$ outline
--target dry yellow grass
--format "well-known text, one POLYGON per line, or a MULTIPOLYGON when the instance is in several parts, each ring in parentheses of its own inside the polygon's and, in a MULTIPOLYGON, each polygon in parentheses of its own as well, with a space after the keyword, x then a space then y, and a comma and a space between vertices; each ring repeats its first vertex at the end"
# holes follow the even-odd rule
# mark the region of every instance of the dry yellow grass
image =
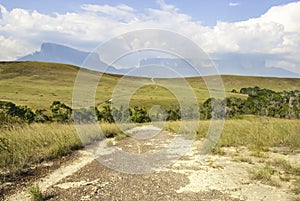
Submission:
POLYGON ((59 157, 69 153, 73 150, 82 147, 81 143, 77 136, 74 126, 63 124, 54 124, 38 124, 26 125, 14 127, 9 130, 1 130, 0 137, 0 156, 1 160, 0 163, 0 167, 5 168, 12 170, 16 169, 17 170, 33 163, 36 163, 42 160, 50 159, 59 157))
MULTIPOLYGON (((68 124, 50 123, 52 124, 36 124, 17 126, 10 129, 2 129, 0 133, 0 168, 12 171, 13 172, 35 163, 39 163, 41 161, 60 157, 69 153, 73 150, 81 148, 85 145, 93 142, 93 141, 102 139, 104 135, 121 133, 114 124, 102 123, 100 124, 102 132, 95 130, 95 132, 89 132, 83 135, 82 134, 80 139, 74 125, 68 124)), ((91 128, 91 125, 80 125, 78 128, 83 130, 91 128)))
MULTIPOLYGON (((219 140, 217 146, 223 147, 230 146, 246 146, 251 149, 257 151, 261 151, 268 150, 269 147, 285 146, 291 149, 296 149, 300 148, 300 137, 299 133, 300 127, 300 120, 279 119, 263 117, 251 116, 247 116, 240 119, 236 119, 226 120, 219 140)), ((208 129, 210 125, 209 119, 204 121, 200 121, 198 131, 195 138, 199 140, 204 138, 207 134, 208 129)), ((180 122, 167 122, 164 129, 172 132, 178 132, 180 126, 180 122)), ((184 132, 189 132, 190 127, 187 126, 183 129, 187 130, 184 132)), ((192 124, 197 126, 197 121, 192 124)))
MULTIPOLYGON (((103 138, 103 134, 105 135, 114 134, 118 140, 126 137, 115 124, 103 123, 100 124, 102 133, 98 130, 84 134, 79 138, 76 129, 74 125, 53 123, 51 124, 34 124, 15 127, 9 130, 5 129, 1 130, 0 135, 0 168, 10 170, 17 170, 34 163, 38 163, 41 161, 60 157, 69 153, 73 150, 81 148, 84 144, 88 144, 103 138)), ((275 119, 260 117, 248 117, 244 119, 232 120, 226 120, 220 139, 217 144, 217 148, 227 146, 246 146, 254 151, 261 152, 268 149, 269 147, 284 146, 292 149, 296 149, 300 148, 300 138, 299 134, 300 126, 300 120, 275 119)), ((189 122, 181 127, 184 134, 190 134, 191 126, 199 126, 195 134, 196 139, 200 140, 206 136, 211 121, 202 121, 198 122, 189 122)), ((178 120, 175 122, 166 122, 164 129, 173 132, 178 132, 181 124, 178 120)), ((90 125, 79 125, 84 130, 90 130, 90 125)))

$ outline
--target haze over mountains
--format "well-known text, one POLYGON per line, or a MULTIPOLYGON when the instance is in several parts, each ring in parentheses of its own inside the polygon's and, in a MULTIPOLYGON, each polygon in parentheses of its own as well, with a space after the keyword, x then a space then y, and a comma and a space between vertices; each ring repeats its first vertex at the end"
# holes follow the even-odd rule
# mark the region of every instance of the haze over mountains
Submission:
POLYGON ((20 61, 38 61, 49 62, 62 63, 80 66, 84 60, 89 54, 88 52, 85 52, 74 49, 66 46, 53 43, 43 43, 40 50, 31 54, 25 56, 18 59, 20 61))
MULTIPOLYGON (((262 55, 229 53, 220 54, 210 55, 217 69, 219 74, 243 75, 252 76, 275 77, 289 77, 300 78, 299 74, 285 70, 285 69, 273 67, 266 67, 266 56, 262 55)), ((126 67, 126 68, 110 66, 105 68, 107 73, 118 74, 124 74, 137 76, 156 77, 178 77, 178 75, 186 77, 200 76, 185 60, 176 58, 152 58, 150 57, 146 59, 140 60, 138 66, 130 68, 126 67), (166 66, 170 68, 164 68, 161 66, 166 66)), ((69 64, 77 66, 81 66, 87 57, 89 56, 88 63, 85 63, 84 67, 94 70, 99 70, 98 65, 107 66, 96 54, 82 51, 58 44, 52 43, 43 43, 40 50, 25 56, 18 59, 18 61, 36 61, 60 63, 69 64)), ((215 72, 203 70, 200 75, 208 75, 215 74, 215 72)))

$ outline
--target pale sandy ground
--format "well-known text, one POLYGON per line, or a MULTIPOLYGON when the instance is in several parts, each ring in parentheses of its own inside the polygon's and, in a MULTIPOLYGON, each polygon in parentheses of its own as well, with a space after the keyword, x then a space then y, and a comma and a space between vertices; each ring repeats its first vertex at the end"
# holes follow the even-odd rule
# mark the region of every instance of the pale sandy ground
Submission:
MULTIPOLYGON (((66 164, 53 172, 48 176, 37 181, 36 182, 45 194, 54 194, 47 200, 135 200, 139 199, 148 200, 242 200, 256 201, 258 200, 273 201, 278 200, 285 201, 292 200, 294 195, 291 193, 292 181, 280 181, 280 187, 276 187, 264 184, 259 181, 250 180, 249 170, 255 166, 263 166, 266 161, 275 158, 283 158, 290 161, 291 163, 300 165, 300 154, 293 154, 285 155, 281 153, 270 152, 268 158, 259 158, 252 156, 250 152, 245 148, 224 148, 225 156, 213 155, 208 155, 203 158, 199 158, 199 147, 201 147, 201 141, 193 142, 193 145, 184 157, 180 158, 177 162, 162 169, 158 172, 143 175, 139 174, 127 174, 112 170, 96 162, 87 150, 80 151, 80 156, 70 164, 66 164), (247 157, 251 159, 253 163, 241 162, 235 160, 241 157, 247 157)), ((139 141, 131 138, 127 138, 113 146, 121 150, 138 153, 149 152, 154 152, 169 143, 172 138, 172 134, 168 133, 163 133, 164 137, 155 139, 139 141)), ((5 199, 12 201, 23 201, 30 200, 28 193, 24 190, 5 199)), ((107 155, 112 154, 107 151, 107 155)))
MULTIPOLYGON (((93 156, 92 158, 89 152, 85 151, 79 151, 80 153, 80 157, 76 160, 71 163, 61 167, 53 172, 49 175, 47 177, 43 178, 38 181, 34 182, 41 188, 42 191, 46 191, 47 189, 61 180, 73 174, 77 171, 85 166, 94 160, 93 156)), ((17 201, 30 201, 30 197, 26 191, 22 191, 20 192, 15 194, 6 199, 6 200, 17 201)))

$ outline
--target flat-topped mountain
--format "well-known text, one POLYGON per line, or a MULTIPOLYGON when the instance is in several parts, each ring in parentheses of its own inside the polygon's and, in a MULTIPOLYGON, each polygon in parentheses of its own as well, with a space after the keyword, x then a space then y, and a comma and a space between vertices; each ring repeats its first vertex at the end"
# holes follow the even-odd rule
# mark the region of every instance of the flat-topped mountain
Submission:
POLYGON ((35 61, 48 62, 61 63, 70 64, 78 66, 80 66, 84 60, 89 54, 89 52, 86 52, 71 48, 63 45, 52 43, 43 43, 40 50, 33 53, 25 56, 18 59, 18 61, 35 61))
MULTIPOLYGON (((53 43, 43 43, 40 50, 25 56, 18 59, 18 61, 31 61, 50 62, 68 64, 78 66, 82 66, 84 63, 84 67, 90 69, 112 74, 116 74, 149 77, 161 78, 184 77, 192 77, 202 75, 210 75, 217 74, 216 71, 211 71, 203 67, 200 74, 183 59, 181 58, 146 58, 142 60, 136 58, 138 62, 137 66, 127 67, 118 67, 113 64, 109 65, 100 59, 101 55, 96 55, 98 54, 78 50, 67 46, 53 43), (89 58, 87 63, 84 62, 87 57, 89 58), (99 66, 103 66, 100 69, 99 66)), ((283 77, 300 78, 299 74, 277 67, 266 67, 266 61, 264 55, 255 55, 233 53, 229 54, 221 54, 211 55, 211 58, 216 67, 218 74, 239 75, 251 76, 272 77, 283 77)))

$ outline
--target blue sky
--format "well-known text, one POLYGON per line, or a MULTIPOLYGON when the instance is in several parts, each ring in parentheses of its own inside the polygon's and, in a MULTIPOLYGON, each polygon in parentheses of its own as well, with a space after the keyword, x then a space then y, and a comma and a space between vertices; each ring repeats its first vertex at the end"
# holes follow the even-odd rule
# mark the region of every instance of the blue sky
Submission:
MULTIPOLYGON (((289 0, 238 0, 234 1, 226 0, 211 0, 207 1, 203 0, 166 0, 166 4, 171 4, 178 8, 180 12, 189 14, 193 19, 193 20, 201 22, 202 24, 211 26, 215 25, 217 21, 233 22, 245 20, 252 18, 258 17, 272 7, 297 1, 289 0)), ((95 4, 116 6, 120 4, 125 4, 142 12, 147 8, 152 8, 159 9, 159 6, 155 0, 127 0, 123 1, 119 0, 68 0, 63 1, 59 0, 42 0, 38 1, 34 0, 19 1, 13 0, 2 0, 0 4, 4 6, 8 9, 21 8, 29 10, 36 10, 39 12, 47 14, 73 12, 80 12, 80 6, 84 4, 95 4)))
POLYGON ((0 60, 14 60, 20 57, 38 50, 43 42, 51 42, 65 45, 85 51, 91 51, 100 44, 116 36, 131 31, 145 29, 162 29, 176 32, 185 36, 197 43, 204 51, 211 55, 220 54, 237 54, 254 55, 265 55, 265 67, 278 67, 300 74, 300 1, 280 0, 217 0, 204 1, 188 0, 158 0, 154 1, 130 0, 125 1, 115 0, 74 0, 70 1, 52 0, 28 1, 1 0, 0 5, 0 50, 0 60))

